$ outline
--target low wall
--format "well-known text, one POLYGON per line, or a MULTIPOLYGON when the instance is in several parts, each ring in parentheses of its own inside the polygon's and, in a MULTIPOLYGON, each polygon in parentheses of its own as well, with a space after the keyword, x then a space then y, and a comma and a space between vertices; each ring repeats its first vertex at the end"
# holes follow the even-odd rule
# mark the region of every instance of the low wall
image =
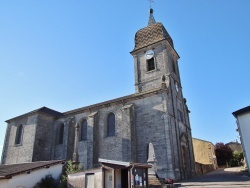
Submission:
POLYGON ((68 177, 68 183, 67 188, 101 188, 103 187, 102 182, 103 184, 102 177, 102 170, 100 169, 96 169, 91 171, 91 170, 83 172, 81 172, 73 174, 69 174, 68 177))
POLYGON ((70 188, 85 188, 85 173, 81 172, 79 173, 77 173, 68 175, 68 183, 67 187, 70 188))
POLYGON ((201 164, 196 162, 195 165, 197 175, 200 175, 205 174, 214 170, 215 170, 214 167, 214 165, 212 164, 201 164))

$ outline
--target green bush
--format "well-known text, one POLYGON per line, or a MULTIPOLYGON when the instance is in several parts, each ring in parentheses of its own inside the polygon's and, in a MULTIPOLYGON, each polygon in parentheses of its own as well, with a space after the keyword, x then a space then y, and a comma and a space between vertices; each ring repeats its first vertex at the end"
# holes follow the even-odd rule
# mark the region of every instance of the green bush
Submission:
POLYGON ((62 171, 61 179, 60 183, 59 188, 67 188, 67 182, 68 174, 71 174, 75 173, 80 172, 82 168, 80 164, 79 164, 77 168, 75 168, 73 163, 70 159, 70 161, 67 161, 63 168, 63 173, 62 171))
POLYGON ((230 159, 230 163, 231 167, 236 167, 241 165, 241 159, 245 158, 244 157, 242 152, 238 152, 236 149, 233 153, 233 156, 231 160, 230 159))
POLYGON ((59 182, 55 179, 53 178, 51 174, 46 175, 44 178, 43 178, 37 183, 36 184, 36 185, 32 187, 34 188, 57 188, 59 184, 59 182))

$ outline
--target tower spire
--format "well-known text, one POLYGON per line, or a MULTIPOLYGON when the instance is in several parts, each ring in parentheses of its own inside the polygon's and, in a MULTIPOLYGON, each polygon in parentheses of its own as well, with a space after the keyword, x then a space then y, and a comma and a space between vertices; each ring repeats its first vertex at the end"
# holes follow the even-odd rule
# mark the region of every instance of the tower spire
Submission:
POLYGON ((148 27, 149 26, 156 23, 156 22, 153 15, 153 10, 151 7, 149 13, 150 11, 150 14, 148 23, 148 27))

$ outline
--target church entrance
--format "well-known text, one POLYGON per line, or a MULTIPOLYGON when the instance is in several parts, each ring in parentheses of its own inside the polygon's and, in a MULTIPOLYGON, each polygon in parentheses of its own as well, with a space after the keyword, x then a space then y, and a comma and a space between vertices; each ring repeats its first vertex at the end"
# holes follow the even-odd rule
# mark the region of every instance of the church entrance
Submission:
POLYGON ((183 168, 184 178, 186 178, 187 170, 187 161, 186 156, 187 158, 186 154, 186 150, 185 146, 182 146, 182 154, 183 164, 183 168))
POLYGON ((152 167, 150 165, 137 163, 133 163, 127 162, 102 159, 97 160, 102 164, 103 176, 104 178, 103 183, 103 187, 106 188, 133 188, 135 187, 140 188, 138 187, 148 188, 148 168, 152 167))

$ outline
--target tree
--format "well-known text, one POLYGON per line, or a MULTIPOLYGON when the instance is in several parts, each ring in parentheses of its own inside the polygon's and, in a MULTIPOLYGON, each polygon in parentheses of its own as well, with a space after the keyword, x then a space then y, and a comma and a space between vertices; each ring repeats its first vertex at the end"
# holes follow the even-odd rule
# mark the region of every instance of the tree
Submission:
POLYGON ((56 179, 53 178, 51 174, 46 175, 44 178, 43 178, 37 183, 36 184, 33 188, 54 188, 58 187, 59 183, 56 179))
POLYGON ((82 168, 80 164, 79 164, 76 169, 72 161, 70 160, 68 161, 67 161, 63 168, 61 178, 61 182, 59 186, 59 188, 66 188, 67 186, 68 175, 71 174, 79 172, 83 169, 82 168))
POLYGON ((233 156, 231 160, 230 159, 230 163, 231 167, 234 167, 242 165, 241 162, 242 159, 244 159, 243 152, 240 152, 236 150, 233 152, 233 156))
POLYGON ((228 165, 233 156, 233 152, 230 147, 229 147, 223 143, 221 142, 215 144, 215 150, 217 161, 219 166, 226 165, 228 165))

